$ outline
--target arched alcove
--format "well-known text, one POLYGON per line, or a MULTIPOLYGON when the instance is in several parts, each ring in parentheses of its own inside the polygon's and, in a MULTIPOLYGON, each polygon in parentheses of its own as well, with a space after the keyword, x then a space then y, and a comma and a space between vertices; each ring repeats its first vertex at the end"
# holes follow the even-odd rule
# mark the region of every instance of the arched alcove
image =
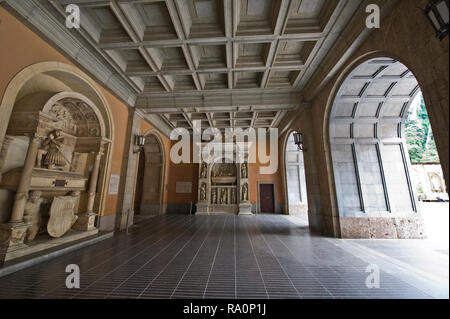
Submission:
POLYGON ((145 135, 145 144, 143 148, 144 162, 143 178, 142 185, 140 209, 140 214, 160 215, 163 214, 163 201, 165 172, 165 154, 164 145, 159 135, 155 132, 151 131, 145 135))
MULTIPOLYGON (((96 216, 102 215, 106 198, 106 180, 109 173, 113 135, 113 126, 108 105, 105 98, 92 80, 76 68, 62 63, 44 62, 27 67, 13 78, 6 89, 0 105, 0 145, 0 183, 1 221, 7 233, 13 224, 15 230, 9 232, 9 241, 31 243, 36 236, 67 237, 72 239, 74 232, 86 232, 86 236, 97 232, 96 216)), ((14 257, 25 255, 32 251, 40 251, 41 244, 32 242, 35 247, 14 253, 14 257)), ((5 259, 11 258, 8 250, 4 255, 5 259)), ((79 239, 84 234, 74 236, 79 239)))

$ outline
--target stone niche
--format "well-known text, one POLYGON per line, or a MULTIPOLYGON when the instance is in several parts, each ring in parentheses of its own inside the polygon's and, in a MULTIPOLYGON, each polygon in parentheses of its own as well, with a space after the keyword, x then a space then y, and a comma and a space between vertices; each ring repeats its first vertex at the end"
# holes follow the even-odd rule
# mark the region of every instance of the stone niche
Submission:
POLYGON ((97 182, 101 169, 103 152, 110 142, 104 138, 104 124, 95 106, 82 95, 70 92, 54 93, 41 92, 27 95, 15 103, 0 154, 0 198, 1 210, 0 239, 1 243, 0 262, 23 256, 55 245, 55 238, 60 245, 98 232, 94 224, 96 203, 97 182))
MULTIPOLYGON (((206 161, 201 163, 199 171, 198 193, 197 214, 251 214, 251 205, 249 201, 248 174, 249 174, 247 158, 247 152, 242 151, 240 155, 244 160, 240 162, 236 163, 236 152, 233 153, 233 159, 222 157, 211 158, 206 161)), ((227 149, 238 149, 234 143, 227 149)), ((205 146, 201 145, 201 149, 205 146)))

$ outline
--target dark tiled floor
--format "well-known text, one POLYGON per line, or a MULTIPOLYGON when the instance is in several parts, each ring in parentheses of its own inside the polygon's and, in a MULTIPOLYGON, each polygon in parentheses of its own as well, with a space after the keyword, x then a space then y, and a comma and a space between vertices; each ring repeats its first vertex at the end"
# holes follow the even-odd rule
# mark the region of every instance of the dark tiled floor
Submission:
POLYGON ((131 230, 128 236, 122 233, 100 243, 0 279, 0 298, 448 298, 448 255, 433 251, 415 241, 367 241, 343 240, 311 236, 301 218, 270 215, 246 216, 219 215, 215 216, 180 216, 171 215, 143 220, 131 230), (81 289, 68 289, 65 285, 67 274, 65 270, 68 264, 79 264, 81 275, 81 289), (380 289, 366 289, 367 267, 371 263, 380 267, 380 289))

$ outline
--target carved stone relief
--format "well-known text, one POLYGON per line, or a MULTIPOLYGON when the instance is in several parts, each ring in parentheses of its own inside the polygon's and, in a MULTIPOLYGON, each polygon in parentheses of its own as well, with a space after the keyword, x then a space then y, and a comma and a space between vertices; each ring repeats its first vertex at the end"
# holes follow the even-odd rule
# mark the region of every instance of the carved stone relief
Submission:
POLYGON ((29 242, 33 241, 37 234, 41 225, 42 219, 40 214, 40 210, 41 204, 43 200, 41 197, 42 192, 38 191, 31 191, 27 202, 25 207, 24 214, 24 222, 30 224, 27 230, 25 237, 25 242, 29 242))
POLYGON ((50 210, 50 215, 49 220, 47 226, 47 231, 49 235, 56 238, 60 237, 66 233, 73 225, 79 217, 75 215, 74 210, 75 204, 74 197, 70 196, 62 196, 60 197, 55 197, 52 203, 50 210))
POLYGON ((67 160, 62 152, 62 148, 64 143, 64 139, 61 135, 61 132, 57 130, 58 131, 51 132, 43 143, 43 147, 47 148, 47 152, 43 156, 43 160, 42 162, 43 166, 49 169, 58 169, 60 170, 67 165, 70 165, 70 162, 67 160))

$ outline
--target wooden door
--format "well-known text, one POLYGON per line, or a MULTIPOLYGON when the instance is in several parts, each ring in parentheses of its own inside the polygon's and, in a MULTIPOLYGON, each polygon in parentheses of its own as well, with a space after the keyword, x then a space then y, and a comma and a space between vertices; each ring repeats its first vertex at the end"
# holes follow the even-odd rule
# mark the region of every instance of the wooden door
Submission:
POLYGON ((274 185, 272 184, 260 184, 259 186, 260 198, 260 212, 263 213, 275 213, 274 192, 274 185))

